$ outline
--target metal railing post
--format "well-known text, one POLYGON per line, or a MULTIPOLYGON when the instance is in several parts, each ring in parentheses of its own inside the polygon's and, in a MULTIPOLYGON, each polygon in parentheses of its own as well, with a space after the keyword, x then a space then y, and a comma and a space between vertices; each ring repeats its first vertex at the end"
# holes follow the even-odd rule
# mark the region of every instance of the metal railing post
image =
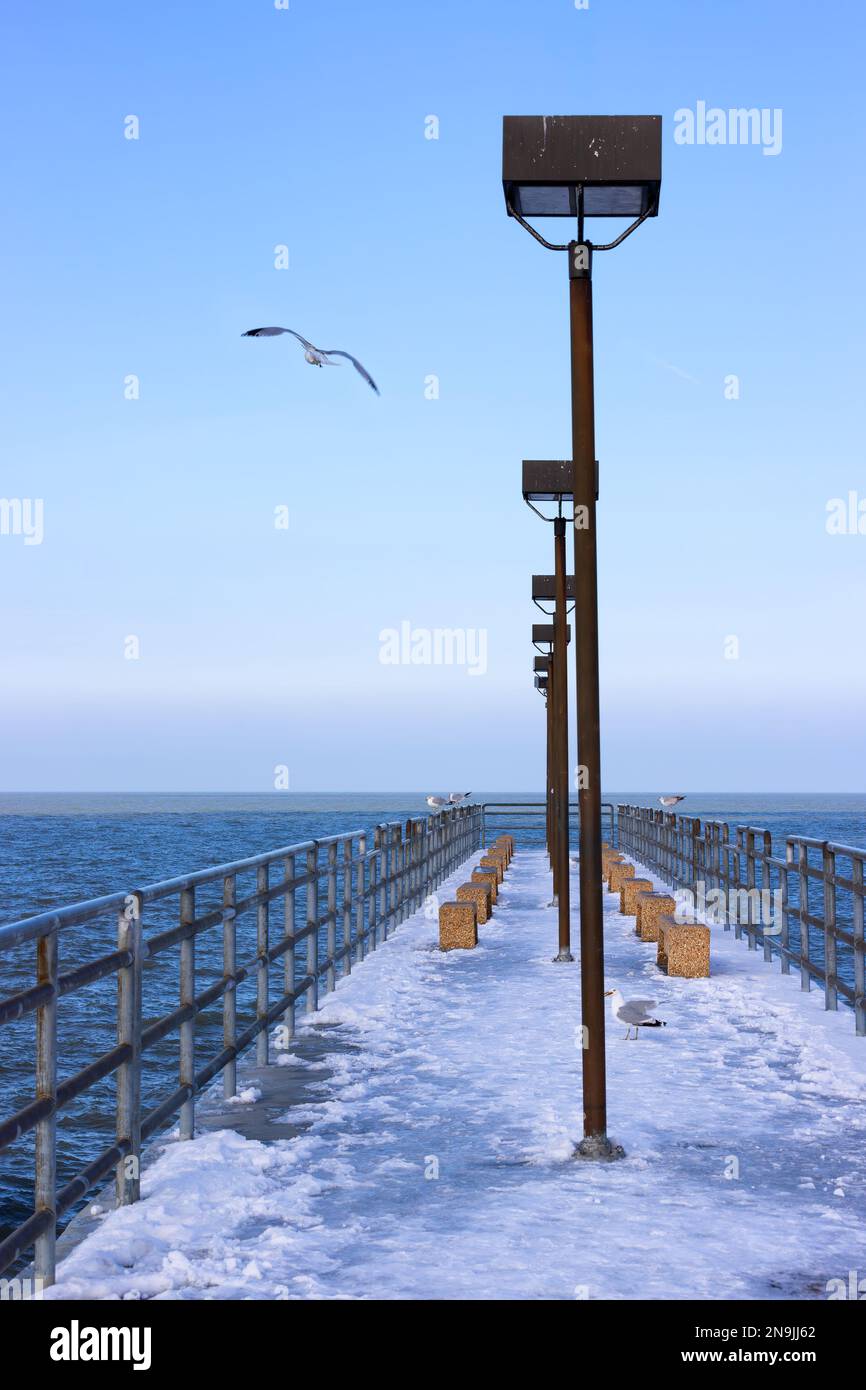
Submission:
POLYGON ((257 904, 256 1013, 257 1021, 263 1025, 257 1037, 256 1055, 257 1065, 264 1066, 269 1064, 269 1032, 266 1022, 269 1005, 269 901, 267 896, 269 889, 269 864, 264 864, 257 867, 256 880, 257 895, 266 895, 257 904))
POLYGON ((771 925, 772 917, 772 881, 769 860, 772 855, 772 841, 770 832, 765 830, 763 834, 763 844, 761 862, 761 909, 765 919, 762 924, 763 953, 765 961, 772 961, 772 945, 773 937, 768 934, 767 928, 771 925))
POLYGON ((387 938, 389 926, 392 933, 399 921, 399 903, 401 883, 400 872, 400 860, 402 845, 402 837, 400 831, 396 828, 392 828, 389 835, 390 847, 390 889, 389 894, 390 906, 386 928, 387 938))
POLYGON ((343 842, 343 900, 342 921, 343 977, 351 974, 352 964, 352 906, 353 868, 353 841, 351 836, 343 842))
POLYGON ((866 943, 864 943, 864 865, 862 857, 854 856, 852 860, 852 872, 853 894, 852 910, 853 914, 855 1018, 856 1033, 861 1036, 866 1035, 866 943))
MULTIPOLYGON (((236 877, 228 874, 224 880, 223 891, 223 971, 225 986, 223 997, 223 1043, 226 1050, 235 1049, 237 1040, 237 1001, 235 977, 237 968, 236 953, 236 877)), ((223 1093, 226 1098, 233 1097, 237 1091, 237 1059, 233 1057, 227 1063, 223 1072, 223 1093)))
POLYGON ((49 1113, 37 1123, 35 1137, 35 1161, 36 1171, 34 1199, 35 1214, 50 1213, 51 1223, 37 1238, 35 1244, 35 1276, 47 1285, 54 1283, 56 1258, 56 1123, 57 1055, 58 930, 54 928, 37 941, 37 983, 50 988, 50 997, 36 1010, 36 1099, 50 1104, 49 1113))
POLYGON ((115 1177, 116 1204, 123 1207, 140 1199, 141 1115, 141 1055, 142 985, 142 910, 139 893, 132 893, 118 915, 118 949, 130 953, 132 961, 117 972, 117 1042, 130 1048, 130 1058, 119 1067, 117 1075, 116 1118, 116 1139, 128 1145, 128 1153, 116 1164, 115 1177))
POLYGON ((327 958, 326 975, 326 992, 330 993, 335 989, 336 979, 334 959, 336 951, 337 868, 337 846, 335 842, 328 845, 327 872, 327 918, 326 941, 327 958))
POLYGON ((781 920, 780 945, 781 969, 783 974, 790 975, 789 938, 789 874, 792 870, 794 864, 793 845, 789 838, 785 846, 785 867, 780 872, 781 900, 781 920))
POLYGON ((756 949, 757 942, 753 919, 753 902, 752 893, 756 886, 755 869, 754 838, 754 831, 749 827, 745 831, 746 863, 747 917, 747 932, 748 950, 756 949))
MULTIPOLYGON (((192 1010, 191 1016, 179 1026, 179 1081, 181 1086, 190 1088, 190 1096, 181 1104, 179 1120, 179 1133, 182 1140, 193 1138, 195 1119, 195 1100, 194 1096, 195 1074, 195 937, 191 935, 182 940, 180 947, 180 1006, 192 1010)), ((195 888, 180 890, 180 920, 182 925, 191 927, 195 919, 195 888)))
POLYGON ((374 947, 378 947, 380 940, 387 938, 388 845, 387 836, 377 830, 379 851, 377 869, 378 897, 377 910, 373 941, 374 947))
MULTIPOLYGON (((284 952, 284 994, 293 996, 295 987, 295 949, 294 945, 295 929, 295 856, 291 855, 284 858, 284 940, 292 943, 284 952)), ((286 1040, 290 1041, 295 1035, 295 999, 291 996, 283 1018, 286 1040)))
POLYGON ((365 938, 368 920, 367 865, 367 838, 365 833, 359 837, 357 869, 356 874, 356 896, 357 900, 355 914, 356 926, 355 930, 357 959, 359 962, 364 960, 366 943, 365 938))
POLYGON ((306 950, 306 971, 309 981, 306 992, 306 1011, 309 1015, 318 1009, 318 907, 319 889, 318 866, 318 845, 317 843, 306 853, 306 870, 307 874, 306 895, 306 927, 307 931, 306 950))
POLYGON ((809 908, 808 847, 798 840, 797 845, 798 852, 799 904, 799 933, 801 990, 807 992, 811 991, 811 973, 808 967, 810 960, 810 947, 808 918, 809 908))
POLYGON ((836 920, 835 853, 826 842, 822 850, 824 960, 825 1008, 834 1011, 838 1009, 836 920))

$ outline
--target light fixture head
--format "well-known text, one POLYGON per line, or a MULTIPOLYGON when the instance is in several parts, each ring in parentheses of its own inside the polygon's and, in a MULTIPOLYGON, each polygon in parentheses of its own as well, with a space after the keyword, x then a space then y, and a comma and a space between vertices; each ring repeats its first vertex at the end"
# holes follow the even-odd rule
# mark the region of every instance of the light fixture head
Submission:
POLYGON ((503 188, 508 212, 523 217, 602 217, 634 218, 657 215, 661 178, 661 116, 505 116, 503 122, 503 188))
POLYGON ((528 503, 558 501, 573 501, 574 493, 574 466, 572 460, 523 460, 522 465, 522 491, 524 500, 528 503))
MULTIPOLYGON (((532 600, 536 602, 541 601, 555 602, 556 597, 555 580, 555 575, 532 575, 532 600)), ((573 575, 567 575, 565 579, 566 599, 571 602, 575 597, 575 580, 573 575)))

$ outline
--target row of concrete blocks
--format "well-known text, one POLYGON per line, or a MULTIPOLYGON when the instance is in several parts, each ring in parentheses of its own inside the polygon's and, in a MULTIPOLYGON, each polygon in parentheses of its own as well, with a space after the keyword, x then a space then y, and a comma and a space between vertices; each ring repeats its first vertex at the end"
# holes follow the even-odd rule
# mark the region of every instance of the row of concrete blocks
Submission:
POLYGON ((458 887, 456 891, 456 900, 441 904, 439 910, 439 945, 442 950, 473 949, 478 943, 478 927, 489 920, 498 897, 498 890, 514 852, 514 840, 510 835, 501 835, 487 851, 471 875, 471 881, 458 887))
POLYGON ((657 943, 657 965, 669 975, 691 978, 707 977, 710 973, 710 928, 703 925, 677 923, 673 916, 676 906, 675 899, 668 894, 654 891, 650 880, 637 877, 634 865, 627 862, 622 855, 605 844, 602 851, 603 874, 608 880, 609 890, 620 894, 620 913, 636 918, 636 933, 641 940, 657 943))

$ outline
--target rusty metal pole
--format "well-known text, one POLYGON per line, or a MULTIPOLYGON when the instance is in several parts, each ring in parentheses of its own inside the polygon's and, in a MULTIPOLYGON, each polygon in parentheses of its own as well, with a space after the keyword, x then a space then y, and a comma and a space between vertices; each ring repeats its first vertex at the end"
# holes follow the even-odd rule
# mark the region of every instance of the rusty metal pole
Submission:
POLYGON ((565 519, 560 517, 554 521, 555 569, 554 649, 557 655, 557 672, 553 718, 556 730, 557 748, 555 783, 557 790, 556 824, 554 830, 554 856, 557 864, 558 946, 557 962, 573 962, 570 947, 569 797, 568 746, 567 653, 565 519))
POLYGON ((551 729, 552 715, 552 704, 550 688, 550 663, 548 669, 548 682, 545 696, 546 744, 546 843, 549 861, 552 866, 552 761, 552 733, 551 729))
POLYGON ((548 787, 550 803, 550 835, 548 849, 552 874, 552 901, 556 904, 558 897, 559 866, 556 850, 556 829, 558 818, 558 787, 556 773, 558 762, 558 730, 555 715, 556 705, 557 665, 556 642, 550 644, 550 656, 548 672, 548 708, 550 753, 548 769, 548 787))
POLYGON ((574 495, 575 652, 576 656, 578 783, 580 867, 580 937, 582 1002, 584 1139, 576 1151, 580 1157, 611 1158, 623 1154, 607 1137, 605 1041, 603 915, 601 859, 601 790, 596 511, 597 486, 595 454, 591 247, 582 241, 569 244, 570 309, 574 495))

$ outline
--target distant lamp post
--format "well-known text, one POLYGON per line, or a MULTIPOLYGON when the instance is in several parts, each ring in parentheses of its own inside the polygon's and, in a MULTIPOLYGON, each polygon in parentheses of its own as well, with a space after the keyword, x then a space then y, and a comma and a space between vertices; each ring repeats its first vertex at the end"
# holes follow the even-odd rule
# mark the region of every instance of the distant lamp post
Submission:
POLYGON ((607 1137, 601 829, 600 711, 599 706, 596 505, 598 492, 594 428, 594 387, 592 321, 592 252, 609 250, 621 244, 644 220, 657 214, 661 180, 661 116, 506 116, 503 125, 503 188, 507 211, 547 249, 566 252, 570 284, 573 494, 578 763, 585 773, 579 781, 581 981, 582 989, 584 1138, 577 1151, 581 1157, 614 1158, 623 1152, 607 1137), (526 219, 532 217, 569 217, 577 221, 577 239, 564 244, 550 243, 526 219), (585 218, 631 218, 628 226, 611 242, 593 245, 585 236, 585 218))
POLYGON ((566 608, 569 597, 574 598, 574 579, 566 574, 565 536, 566 524, 563 507, 570 513, 573 505, 573 469, 568 461, 545 461, 527 460, 522 464, 522 489, 524 500, 542 519, 552 522, 554 530, 554 576, 533 576, 532 599, 540 608, 543 601, 554 601, 554 619, 553 764, 556 815, 552 857, 556 900, 558 907, 558 951, 555 962, 573 962, 570 944, 569 765, 568 746, 568 688, 565 630, 567 625, 566 608), (556 516, 547 516, 540 508, 544 503, 556 505, 556 516))
MULTIPOLYGON (((557 733, 566 727, 556 716, 558 697, 558 672, 567 673, 567 646, 571 639, 571 627, 566 623, 564 637, 560 637, 560 659, 556 659, 556 624, 532 624, 532 643, 542 656, 535 660, 547 660, 547 684, 545 688, 547 703, 547 775, 546 790, 547 812, 547 846, 553 881, 553 900, 559 909, 558 928, 561 953, 563 924, 569 922, 570 906, 567 859, 564 896, 561 892, 561 857, 559 851, 559 828, 561 824, 562 787, 558 772, 561 760, 557 733)), ((564 793, 568 797, 567 766, 564 793)), ((567 765, 567 743, 564 757, 567 765)))
POLYGON ((546 746, 545 781, 545 840, 551 871, 555 865, 553 852, 555 811, 554 805, 552 765, 553 760, 551 723, 552 715, 552 701, 549 696, 549 675, 552 664, 552 657, 539 655, 534 658, 533 667, 535 688, 544 696, 545 704, 546 746))

